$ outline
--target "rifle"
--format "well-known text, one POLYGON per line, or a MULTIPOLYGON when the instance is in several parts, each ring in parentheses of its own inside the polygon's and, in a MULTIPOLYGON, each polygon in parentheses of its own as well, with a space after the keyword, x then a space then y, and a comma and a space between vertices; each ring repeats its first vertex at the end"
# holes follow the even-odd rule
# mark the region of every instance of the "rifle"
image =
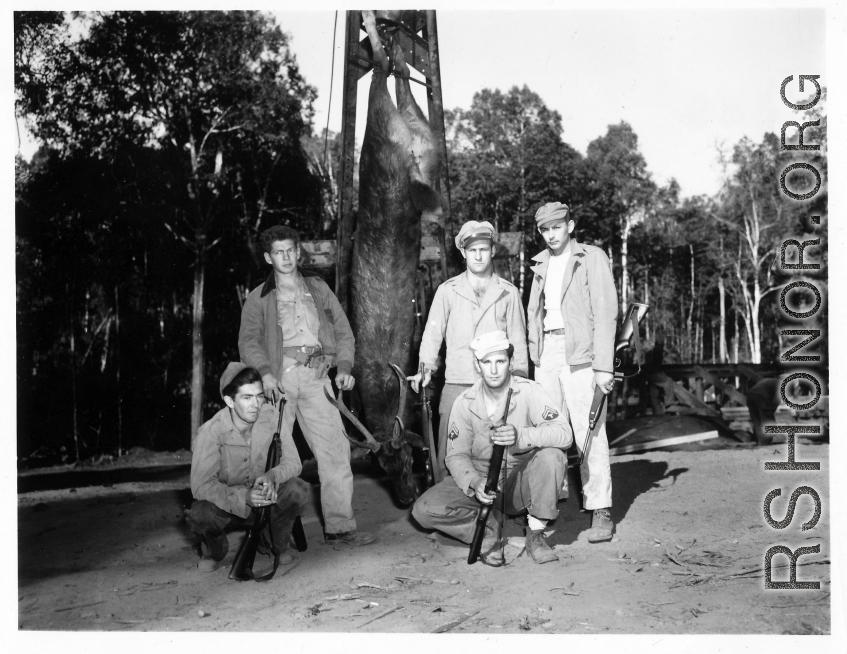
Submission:
MULTIPOLYGON (((636 351, 638 358, 638 375, 641 365, 641 353, 640 336, 638 326, 649 310, 649 306, 642 303, 630 303, 627 309, 626 315, 615 337, 614 382, 616 383, 624 379, 621 360, 617 355, 619 351, 628 347, 634 338, 636 351)), ((569 462, 569 467, 580 467, 587 457, 590 450, 592 440, 591 435, 602 412, 607 396, 600 386, 595 386, 593 398, 589 413, 589 423, 582 450, 578 458, 569 462)))
POLYGON ((427 483, 431 486, 440 482, 442 478, 440 469, 437 462, 437 456, 432 428, 432 415, 430 405, 423 382, 425 371, 425 367, 422 362, 419 366, 419 373, 421 378, 419 384, 419 393, 421 401, 421 413, 424 436, 424 443, 428 451, 428 458, 426 463, 427 471, 427 483))
MULTIPOLYGON (((487 522, 493 503, 483 504, 476 519, 475 531, 468 558, 468 564, 474 564, 479 558, 487 522)), ((492 454, 489 464, 489 468, 484 489, 485 493, 490 493, 497 489, 497 483, 506 447, 502 445, 493 445, 492 454)), ((507 422, 512 394, 511 386, 508 391, 506 406, 501 426, 505 426, 507 422)))
MULTIPOLYGON (((272 570, 267 574, 260 576, 255 576, 252 569, 263 531, 270 521, 273 505, 252 509, 254 520, 236 554, 228 578, 243 581, 251 579, 258 582, 266 581, 272 579, 278 568, 281 552, 275 545, 273 535, 273 529, 269 527, 270 543, 270 548, 274 555, 274 562, 272 570)), ((278 465, 281 457, 281 442, 280 435, 284 409, 286 401, 283 395, 280 400, 280 406, 277 430, 274 434, 268 451, 265 472, 269 471, 278 465)), ((305 537, 300 516, 296 516, 292 529, 292 533, 299 552, 305 551, 306 547, 305 537)))

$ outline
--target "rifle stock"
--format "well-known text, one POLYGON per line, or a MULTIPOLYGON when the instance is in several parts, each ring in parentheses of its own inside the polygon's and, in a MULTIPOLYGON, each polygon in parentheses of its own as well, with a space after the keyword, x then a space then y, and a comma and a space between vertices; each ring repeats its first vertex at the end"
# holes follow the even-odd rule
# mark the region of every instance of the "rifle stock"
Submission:
MULTIPOLYGON (((269 522, 273 505, 258 508, 254 507, 252 511, 254 520, 236 554, 228 578, 240 581, 252 580, 259 581, 268 581, 276 574, 280 557, 280 552, 275 545, 273 539, 273 528, 270 529, 270 542, 274 557, 273 569, 267 574, 257 577, 252 570, 262 533, 269 522)), ((282 420, 286 400, 282 396, 277 430, 274 434, 268 451, 265 472, 269 471, 278 465, 281 457, 281 443, 280 436, 282 420)), ((302 525, 298 515, 294 524, 299 526, 302 535, 302 525)), ((302 550, 298 547, 299 551, 305 551, 305 537, 303 536, 304 545, 302 550)))
POLYGON ((431 409, 430 405, 423 382, 425 371, 425 367, 422 362, 419 366, 419 373, 421 378, 419 384, 419 393, 421 401, 421 413, 424 435, 424 442, 428 449, 428 479, 427 483, 431 486, 440 482, 442 478, 440 469, 437 460, 437 455, 432 427, 431 409))
MULTIPOLYGON (((474 564, 479 558, 485 533, 486 525, 493 503, 482 505, 476 521, 475 530, 468 557, 468 564, 474 564)), ((489 463, 489 467, 484 490, 487 494, 496 490, 506 446, 494 445, 492 449, 492 455, 489 463)), ((509 388, 507 397, 506 406, 501 426, 506 425, 508 417, 513 389, 509 388)))

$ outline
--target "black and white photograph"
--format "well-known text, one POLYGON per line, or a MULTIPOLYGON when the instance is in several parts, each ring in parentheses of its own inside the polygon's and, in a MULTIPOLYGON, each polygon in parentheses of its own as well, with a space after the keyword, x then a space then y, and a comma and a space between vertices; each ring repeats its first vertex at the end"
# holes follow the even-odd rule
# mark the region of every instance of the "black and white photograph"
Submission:
POLYGON ((3 387, 15 398, 16 469, 7 464, 9 526, 4 611, 11 650, 190 651, 222 646, 344 649, 518 646, 522 635, 535 646, 647 651, 845 651, 843 481, 833 472, 846 453, 829 435, 841 419, 843 294, 837 287, 843 227, 829 218, 847 210, 837 179, 845 174, 845 8, 838 2, 655 3, 524 3, 437 3, 425 9, 355 9, 321 1, 247 7, 185 4, 75 10, 53 3, 9 8, 13 46, 13 192, 14 258, 7 256, 8 353, 3 387))

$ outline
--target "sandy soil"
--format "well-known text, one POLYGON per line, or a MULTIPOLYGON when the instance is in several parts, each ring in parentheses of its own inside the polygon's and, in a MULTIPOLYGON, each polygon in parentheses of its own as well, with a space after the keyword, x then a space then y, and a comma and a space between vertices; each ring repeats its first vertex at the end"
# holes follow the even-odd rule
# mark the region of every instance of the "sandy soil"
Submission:
MULTIPOLYGON (((659 452, 613 457, 615 537, 612 543, 590 545, 584 537, 590 521, 573 500, 565 501, 548 539, 560 555, 560 561, 536 566, 522 548, 522 526, 508 520, 507 566, 499 569, 466 564, 467 548, 446 538, 421 531, 392 500, 388 483, 370 461, 356 461, 355 509, 360 528, 374 532, 380 540, 361 550, 325 544, 315 506, 303 519, 309 546, 294 567, 265 584, 231 582, 226 575, 238 542, 232 542, 225 566, 213 573, 199 573, 182 516, 189 499, 188 478, 29 492, 18 495, 19 547, 18 627, 22 630, 256 631, 387 633, 447 631, 457 633, 653 634, 830 634, 829 445, 805 444, 798 448, 798 460, 821 461, 821 472, 765 472, 764 461, 786 459, 785 446, 704 451, 659 452), (821 590, 765 590, 761 568, 766 550, 777 543, 795 547, 821 544, 821 553, 802 557, 797 579, 821 581, 821 590), (800 531, 814 510, 809 496, 800 498, 793 523, 779 532, 763 519, 762 498, 775 487, 783 490, 772 506, 775 519, 783 518, 791 491, 803 484, 814 487, 823 501, 822 517, 812 530, 800 531)), ((774 580, 787 580, 788 570, 776 570, 774 580)), ((303 476, 313 481, 315 471, 308 466, 303 476)), ((775 564, 785 566, 788 557, 776 557, 775 564)))

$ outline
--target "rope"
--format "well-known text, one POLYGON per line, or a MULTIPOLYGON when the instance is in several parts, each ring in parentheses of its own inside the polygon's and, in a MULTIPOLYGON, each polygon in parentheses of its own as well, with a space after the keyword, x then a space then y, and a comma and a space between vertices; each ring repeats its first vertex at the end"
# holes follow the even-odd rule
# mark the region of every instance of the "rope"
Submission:
POLYGON ((324 157, 324 162, 328 169, 330 168, 327 157, 328 143, 328 136, 330 117, 332 95, 334 76, 334 65, 336 45, 336 38, 338 18, 338 10, 335 10, 335 16, 333 38, 331 74, 331 78, 329 96, 327 115, 327 124, 325 130, 324 157))

